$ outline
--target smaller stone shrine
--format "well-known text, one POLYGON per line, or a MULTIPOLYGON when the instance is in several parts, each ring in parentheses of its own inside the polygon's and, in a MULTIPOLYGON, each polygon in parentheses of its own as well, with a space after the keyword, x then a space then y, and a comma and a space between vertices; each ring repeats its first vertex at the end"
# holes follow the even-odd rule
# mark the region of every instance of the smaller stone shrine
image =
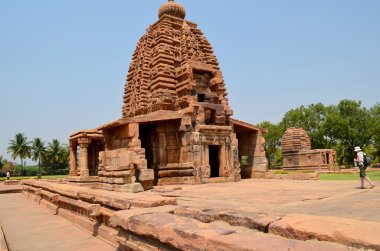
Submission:
POLYGON ((283 157, 283 169, 323 169, 328 168, 336 163, 336 152, 331 149, 311 149, 311 144, 310 139, 306 131, 301 128, 291 127, 286 130, 282 137, 281 145, 283 157))

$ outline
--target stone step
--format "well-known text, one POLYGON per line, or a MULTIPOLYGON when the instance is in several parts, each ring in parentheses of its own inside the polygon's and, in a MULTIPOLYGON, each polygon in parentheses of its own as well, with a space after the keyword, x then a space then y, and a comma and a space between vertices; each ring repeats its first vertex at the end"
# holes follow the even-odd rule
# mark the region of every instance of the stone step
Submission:
POLYGON ((371 222, 345 218, 329 216, 319 216, 300 214, 288 214, 280 220, 273 223, 269 226, 269 233, 280 235, 287 238, 303 240, 307 240, 314 239, 322 241, 328 241, 340 243, 350 246, 380 250, 380 222, 371 222))
POLYGON ((67 184, 57 184, 45 181, 27 180, 22 182, 24 190, 28 190, 34 193, 39 189, 44 189, 42 190, 58 194, 62 196, 77 200, 81 200, 93 204, 100 204, 107 207, 113 208, 117 210, 121 209, 122 210, 132 207, 139 207, 141 208, 154 207, 166 205, 176 205, 177 201, 176 198, 167 198, 155 193, 139 193, 135 194, 131 193, 106 191, 99 189, 94 189, 67 184))
MULTIPOLYGON (((313 250, 317 251, 340 250, 349 250, 348 247, 334 243, 318 241, 307 241, 293 240, 244 228, 231 227, 229 224, 219 224, 218 222, 208 223, 204 223, 197 220, 186 217, 182 217, 168 213, 162 212, 155 212, 129 215, 126 211, 127 215, 118 215, 119 219, 113 223, 122 228, 129 233, 132 233, 143 238, 156 240, 163 244, 173 247, 173 249, 186 250, 232 250, 236 251, 243 250, 253 250, 257 251, 266 250, 313 250)), ((126 237, 119 236, 119 244, 129 247, 133 245, 127 234, 126 237)))
POLYGON ((282 216, 278 215, 260 212, 245 212, 233 210, 211 209, 199 208, 183 207, 179 207, 174 210, 174 215, 191 218, 195 219, 204 223, 208 223, 216 221, 223 221, 233 226, 238 226, 245 227, 249 229, 255 229, 264 232, 268 232, 268 228, 270 224, 280 219, 282 216))

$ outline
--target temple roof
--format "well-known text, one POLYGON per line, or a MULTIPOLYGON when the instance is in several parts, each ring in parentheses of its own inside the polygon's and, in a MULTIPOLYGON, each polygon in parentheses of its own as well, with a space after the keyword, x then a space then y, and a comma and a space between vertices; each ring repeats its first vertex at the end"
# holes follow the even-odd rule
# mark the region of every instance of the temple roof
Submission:
POLYGON ((175 3, 174 4, 174 0, 168 0, 168 2, 162 5, 159 9, 158 13, 158 17, 160 18, 164 15, 168 15, 183 19, 185 18, 186 13, 185 9, 181 4, 175 3))
POLYGON ((268 130, 264 128, 260 128, 254 125, 232 118, 231 119, 232 124, 233 122, 234 128, 234 132, 239 133, 243 133, 253 131, 259 131, 262 133, 267 133, 268 131, 268 130))
POLYGON ((123 100, 122 117, 131 117, 160 110, 180 110, 190 106, 193 101, 197 102, 197 93, 203 94, 207 92, 207 98, 225 107, 224 110, 231 110, 228 106, 227 92, 225 86, 224 80, 212 47, 195 23, 185 20, 185 10, 180 4, 169 1, 161 6, 159 10, 159 20, 147 28, 146 33, 142 36, 137 45, 130 64, 126 82, 123 100))
POLYGON ((283 153, 292 152, 298 152, 302 150, 310 150, 311 148, 311 144, 310 139, 306 131, 302 128, 290 127, 284 133, 282 137, 281 145, 282 151, 283 153))
POLYGON ((152 123, 160 121, 176 120, 181 119, 184 115, 185 114, 175 111, 161 110, 150 113, 129 118, 122 118, 103 125, 96 128, 96 130, 100 131, 101 130, 108 129, 116 127, 123 125, 134 123, 142 123, 140 124, 148 123, 152 123))

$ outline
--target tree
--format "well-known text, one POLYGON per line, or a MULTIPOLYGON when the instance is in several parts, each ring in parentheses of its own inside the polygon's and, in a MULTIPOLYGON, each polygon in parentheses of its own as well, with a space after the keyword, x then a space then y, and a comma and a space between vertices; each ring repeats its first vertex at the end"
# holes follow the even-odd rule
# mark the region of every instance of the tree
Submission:
POLYGON ((352 164, 353 156, 353 150, 356 145, 362 148, 369 146, 373 138, 371 133, 374 123, 369 110, 361 106, 361 101, 346 100, 342 100, 333 110, 326 119, 325 128, 325 134, 337 141, 336 148, 340 158, 339 162, 346 164, 352 164))
POLYGON ((14 163, 10 162, 11 161, 4 160, 3 163, 4 164, 2 168, 3 169, 1 169, 4 174, 9 171, 9 172, 13 173, 12 172, 15 167, 14 163))
POLYGON ((21 162, 22 169, 22 173, 24 174, 23 163, 23 159, 30 158, 31 152, 30 142, 27 141, 27 137, 23 134, 21 133, 17 133, 14 140, 10 140, 9 145, 7 149, 8 153, 11 153, 14 160, 18 157, 20 158, 21 162))
POLYGON ((54 169, 54 174, 56 174, 56 168, 58 164, 60 161, 60 142, 56 139, 55 139, 50 143, 48 144, 47 157, 48 161, 53 165, 54 169))
POLYGON ((64 167, 68 165, 69 159, 69 150, 67 145, 63 144, 61 146, 61 143, 56 139, 55 139, 50 143, 48 144, 47 153, 46 152, 46 157, 44 159, 49 163, 44 163, 53 165, 54 169, 54 174, 56 174, 56 170, 58 166, 64 167))
POLYGON ((4 165, 4 160, 5 160, 2 155, 1 157, 0 155, 0 170, 4 165))
POLYGON ((265 139, 265 145, 264 145, 269 167, 273 168, 276 164, 281 164, 281 160, 282 156, 280 149, 281 145, 281 139, 282 135, 284 132, 284 128, 279 124, 277 125, 272 123, 268 121, 265 121, 257 125, 259 127, 268 129, 268 133, 262 135, 265 139))
POLYGON ((288 111, 278 125, 274 125, 267 121, 261 122, 260 126, 269 129, 268 134, 263 135, 266 140, 266 151, 269 162, 279 157, 275 149, 279 149, 278 145, 282 135, 278 131, 280 127, 283 131, 290 127, 299 127, 304 129, 309 135, 313 149, 323 148, 324 149, 334 149, 337 154, 337 160, 339 164, 352 164, 353 154, 353 147, 359 146, 372 155, 378 162, 380 159, 380 105, 379 102, 369 109, 362 107, 360 101, 346 100, 341 100, 338 105, 325 106, 320 103, 316 104, 312 104, 307 107, 303 106, 288 111))
POLYGON ((60 147, 59 156, 60 154, 60 159, 59 163, 61 167, 67 167, 69 163, 70 154, 69 150, 69 146, 65 144, 64 144, 60 147))
POLYGON ((308 134, 310 138, 312 148, 318 149, 319 148, 330 148, 334 144, 333 139, 326 134, 326 130, 325 126, 327 118, 332 112, 334 108, 333 106, 327 106, 327 107, 320 103, 312 104, 307 107, 302 106, 298 108, 288 111, 284 116, 281 122, 283 128, 296 127, 304 129, 308 134))
POLYGON ((372 125, 371 128, 370 133, 373 137, 373 145, 375 149, 375 150, 373 153, 375 160, 380 161, 380 103, 376 103, 370 110, 369 112, 370 112, 372 120, 370 124, 372 125))
POLYGON ((41 163, 41 159, 45 157, 47 151, 45 146, 45 142, 40 138, 35 138, 32 143, 32 160, 36 161, 37 160, 38 160, 39 174, 41 173, 41 167, 40 169, 41 163))

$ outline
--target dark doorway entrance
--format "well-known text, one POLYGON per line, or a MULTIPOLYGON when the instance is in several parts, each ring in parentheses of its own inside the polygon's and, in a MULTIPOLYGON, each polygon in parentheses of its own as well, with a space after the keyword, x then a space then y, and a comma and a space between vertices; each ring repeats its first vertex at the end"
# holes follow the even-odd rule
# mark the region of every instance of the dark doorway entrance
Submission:
POLYGON ((210 176, 211 178, 215 177, 219 177, 219 164, 220 166, 219 159, 219 152, 220 146, 218 145, 209 145, 209 158, 210 172, 210 176))
POLYGON ((144 125, 140 124, 139 129, 139 135, 141 142, 141 147, 145 149, 145 156, 147 161, 147 165, 148 169, 153 169, 154 167, 154 142, 156 133, 155 132, 155 128, 156 128, 154 124, 148 124, 144 125))
POLYGON ((329 153, 326 153, 326 161, 327 163, 325 164, 330 164, 330 158, 329 153))

